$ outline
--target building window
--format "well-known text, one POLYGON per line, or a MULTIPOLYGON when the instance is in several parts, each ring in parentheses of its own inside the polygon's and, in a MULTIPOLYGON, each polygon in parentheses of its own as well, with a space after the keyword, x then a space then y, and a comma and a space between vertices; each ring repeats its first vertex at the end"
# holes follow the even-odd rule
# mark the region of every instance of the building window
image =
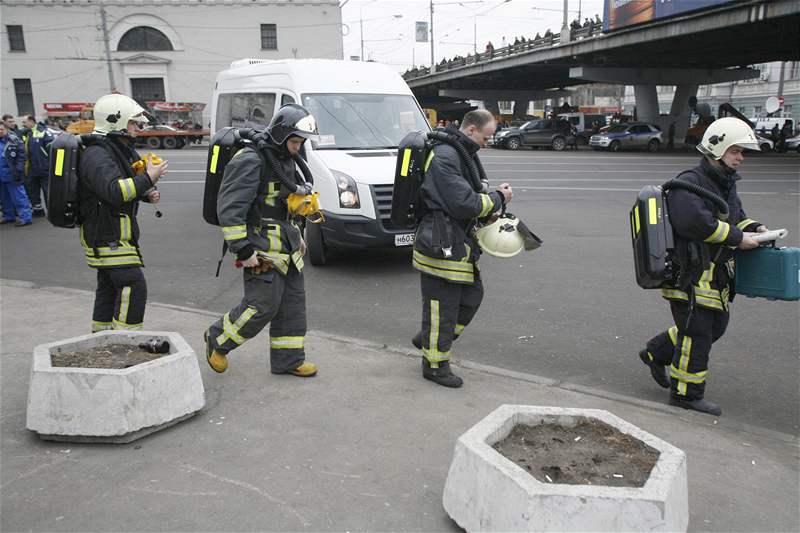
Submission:
POLYGON ((261 24, 261 50, 278 50, 277 41, 277 29, 276 24, 261 24))
POLYGON ((753 112, 754 117, 759 117, 762 111, 762 106, 754 106, 754 114, 753 112))
POLYGON ((19 115, 34 115, 34 108, 32 88, 30 79, 13 79, 15 93, 19 115))
POLYGON ((788 79, 792 80, 793 79, 800 79, 800 62, 796 61, 792 61, 789 66, 789 74, 788 79))
POLYGON ((164 33, 154 28, 146 26, 139 26, 129 30, 123 35, 118 44, 117 51, 172 51, 174 49, 170 41, 164 33))
POLYGON ((131 88, 131 95, 133 99, 137 101, 140 105, 146 109, 148 107, 147 102, 158 101, 166 101, 165 90, 163 78, 130 78, 131 88))
POLYGON ((6 25, 9 42, 9 47, 10 51, 25 51, 25 47, 23 30, 21 25, 6 25))

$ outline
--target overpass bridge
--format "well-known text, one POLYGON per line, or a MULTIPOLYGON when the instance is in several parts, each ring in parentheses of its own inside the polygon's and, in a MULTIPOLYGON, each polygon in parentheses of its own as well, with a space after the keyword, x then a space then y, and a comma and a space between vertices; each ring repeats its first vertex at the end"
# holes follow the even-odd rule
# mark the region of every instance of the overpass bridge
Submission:
MULTIPOLYGON (((527 109, 527 102, 566 95, 565 87, 596 82, 634 86, 638 117, 643 120, 662 125, 688 123, 688 99, 696 94, 699 85, 736 81, 758 77, 759 72, 746 66, 771 61, 800 59, 800 0, 741 0, 707 9, 604 33, 596 26, 581 29, 569 35, 554 34, 517 45, 439 64, 433 69, 414 69, 403 76, 423 107, 441 107, 458 100, 513 100, 527 109), (669 117, 660 117, 656 89, 657 85, 676 85, 677 89, 669 117)), ((684 133, 678 126, 677 138, 682 138, 684 133)))

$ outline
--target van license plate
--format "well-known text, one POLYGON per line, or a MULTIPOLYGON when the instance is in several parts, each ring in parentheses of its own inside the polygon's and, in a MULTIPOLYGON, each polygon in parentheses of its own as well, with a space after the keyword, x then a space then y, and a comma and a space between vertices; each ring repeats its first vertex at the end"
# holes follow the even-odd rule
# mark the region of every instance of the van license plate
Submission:
POLYGON ((415 234, 411 233, 405 234, 395 235, 395 246, 399 247, 400 246, 406 246, 413 245, 414 243, 415 234))

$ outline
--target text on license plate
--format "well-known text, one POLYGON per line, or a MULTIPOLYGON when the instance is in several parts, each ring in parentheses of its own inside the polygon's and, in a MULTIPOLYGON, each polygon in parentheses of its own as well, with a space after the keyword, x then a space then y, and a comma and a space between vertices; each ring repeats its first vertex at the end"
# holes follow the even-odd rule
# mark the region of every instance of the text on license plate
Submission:
POLYGON ((415 234, 411 233, 407 234, 403 234, 395 235, 395 246, 406 246, 413 245, 414 243, 415 234))

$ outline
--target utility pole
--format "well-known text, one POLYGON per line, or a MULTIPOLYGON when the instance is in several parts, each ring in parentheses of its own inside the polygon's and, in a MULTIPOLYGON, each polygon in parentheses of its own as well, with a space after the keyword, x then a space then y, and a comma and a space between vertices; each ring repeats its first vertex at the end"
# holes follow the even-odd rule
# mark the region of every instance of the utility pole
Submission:
POLYGON ((473 33, 473 51, 474 55, 477 55, 477 16, 474 16, 473 19, 474 26, 473 27, 474 32, 473 33))
POLYGON ((560 43, 568 42, 571 40, 570 29, 568 21, 568 0, 564 0, 563 17, 563 22, 560 37, 560 43))
POLYGON ((109 37, 107 28, 106 13, 103 5, 101 2, 100 7, 101 25, 108 72, 109 85, 112 92, 116 91, 109 43, 109 37))
POLYGON ((361 53, 360 51, 361 57, 361 61, 364 61, 364 49, 363 28, 363 11, 360 15, 360 35, 361 53))
POLYGON ((777 95, 780 99, 783 95, 784 84, 785 70, 785 62, 782 61, 780 64, 779 81, 777 95))
POLYGON ((434 11, 433 0, 430 0, 430 40, 431 64, 430 73, 434 73, 436 67, 435 63, 434 50, 434 36, 433 19, 434 11))

